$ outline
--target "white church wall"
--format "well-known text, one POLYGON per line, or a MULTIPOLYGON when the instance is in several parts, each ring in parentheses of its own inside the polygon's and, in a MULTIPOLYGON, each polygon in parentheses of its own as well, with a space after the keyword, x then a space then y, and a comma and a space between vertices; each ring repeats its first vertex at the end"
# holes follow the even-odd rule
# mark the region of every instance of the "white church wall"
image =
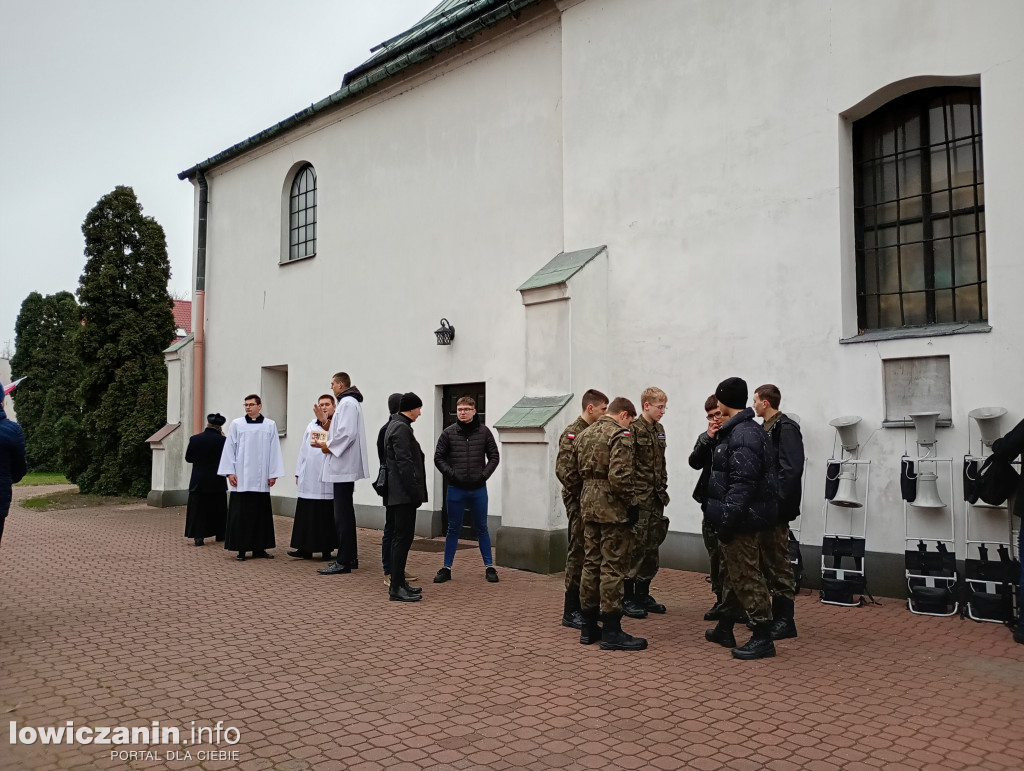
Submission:
MULTIPOLYGON (((783 392, 783 407, 801 415, 809 463, 805 506, 805 542, 820 541, 824 459, 831 453, 833 434, 827 420, 847 413, 864 417, 864 457, 874 460, 869 550, 901 552, 904 525, 897 478, 904 441, 902 430, 883 429, 882 360, 902 356, 950 355, 954 427, 939 430, 940 456, 958 457, 968 449, 968 410, 990 404, 1009 407, 1003 430, 1024 416, 1014 399, 1024 360, 1018 336, 1024 311, 1014 300, 1023 279, 1012 225, 1013 183, 1024 169, 1024 156, 1017 141, 1024 107, 1019 35, 1024 7, 1013 1, 970 6, 956 3, 682 3, 583 2, 562 15, 565 237, 569 244, 605 242, 609 245, 609 344, 629 365, 609 367, 610 391, 636 397, 647 383, 667 389, 672 530, 698 533, 700 512, 688 496, 697 478, 685 459, 704 423, 702 402, 724 376, 741 375, 751 387, 773 381, 783 392), (990 333, 840 345, 840 338, 855 334, 851 209, 848 111, 882 88, 916 76, 978 78, 982 89, 990 333)), ((955 505, 958 540, 963 540, 963 502, 955 505)))
MULTIPOLYGON (((344 369, 362 391, 368 440, 372 443, 386 416, 386 397, 393 391, 416 391, 424 401, 424 416, 414 427, 428 458, 430 509, 440 509, 440 480, 432 465, 437 385, 486 381, 489 414, 494 421, 524 393, 524 315, 516 287, 561 249, 560 38, 555 16, 517 36, 475 49, 413 87, 403 86, 368 109, 359 101, 326 122, 211 173, 207 291, 207 407, 237 418, 244 394, 259 388, 261 366, 287 365, 289 430, 282 442, 288 476, 272 490, 274 495, 294 496, 293 470, 301 434, 316 396, 327 390, 332 373, 344 369), (317 257, 279 266, 281 191, 287 172, 302 160, 314 164, 318 187, 317 257), (457 327, 453 346, 437 347, 433 332, 442 316, 457 327)), ((356 487, 356 504, 380 505, 368 483, 356 487)), ((500 480, 496 477, 490 486, 491 515, 501 514, 500 480)))

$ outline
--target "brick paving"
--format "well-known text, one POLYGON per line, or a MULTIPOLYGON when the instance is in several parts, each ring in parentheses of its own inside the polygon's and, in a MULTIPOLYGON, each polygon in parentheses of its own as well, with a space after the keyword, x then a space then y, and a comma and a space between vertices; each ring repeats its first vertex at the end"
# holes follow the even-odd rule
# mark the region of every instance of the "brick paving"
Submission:
POLYGON ((828 607, 806 593, 797 600, 798 639, 778 643, 778 657, 762 662, 735 662, 726 649, 704 642, 702 614, 712 599, 702 575, 675 571, 659 574, 656 594, 670 609, 666 616, 624 621, 627 630, 649 637, 650 648, 642 653, 606 652, 577 644, 577 632, 560 627, 561 576, 541 576, 499 568, 501 584, 486 584, 476 552, 460 550, 452 582, 437 586, 429 581, 440 564, 440 554, 413 550, 409 564, 425 591, 420 604, 389 603, 379 568, 379 532, 360 530, 361 568, 350 575, 317 576, 319 564, 285 557, 292 520, 277 518, 277 559, 237 562, 218 545, 196 548, 183 536, 184 508, 155 510, 140 505, 42 513, 13 508, 0 551, 0 711, 20 727, 149 725, 180 726, 187 741, 191 722, 208 727, 219 720, 239 730, 239 743, 121 747, 158 753, 156 759, 110 760, 110 747, 0 743, 2 769, 123 768, 332 770, 547 769, 877 769, 1023 768, 1024 646, 1015 645, 1004 626, 911 615, 898 600, 856 609, 828 607), (197 752, 215 749, 238 752, 238 761, 199 761, 197 752), (192 760, 167 760, 167 751, 192 754, 192 760))

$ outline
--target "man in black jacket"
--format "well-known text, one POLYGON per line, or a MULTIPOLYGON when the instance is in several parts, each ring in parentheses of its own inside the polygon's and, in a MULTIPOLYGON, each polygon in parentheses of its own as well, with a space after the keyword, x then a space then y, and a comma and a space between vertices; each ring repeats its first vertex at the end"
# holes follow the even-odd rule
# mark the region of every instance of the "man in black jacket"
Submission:
POLYGON ((7 418, 3 405, 5 396, 3 383, 0 381, 0 539, 2 539, 4 525, 12 499, 12 486, 21 480, 27 471, 26 442, 24 434, 20 426, 7 418))
POLYGON ((412 424, 421 415, 422 401, 416 394, 410 392, 401 396, 398 412, 388 424, 384 439, 384 447, 388 478, 384 504, 392 511, 393 527, 389 597, 391 601, 413 602, 421 600, 420 589, 409 585, 406 580, 405 570, 409 549, 414 537, 416 509, 428 499, 425 472, 425 457, 413 433, 412 424))
POLYGON ((772 612, 770 594, 760 567, 760 533, 775 526, 777 518, 777 483, 770 438, 760 425, 755 422, 753 409, 744 407, 747 400, 747 384, 741 378, 731 377, 719 384, 716 394, 725 423, 719 431, 712 458, 712 470, 709 478, 706 517, 715 528, 721 547, 728 588, 725 614, 715 628, 706 632, 706 640, 732 648, 732 656, 739 659, 757 659, 774 656, 775 650, 771 637, 772 612), (735 647, 734 622, 745 614, 754 627, 753 636, 743 647, 735 647))
MULTIPOLYGON (((382 562, 386 585, 390 586, 390 568, 393 532, 393 513, 390 507, 385 506, 385 524, 382 539, 382 562)), ((376 443, 379 466, 386 466, 386 459, 384 441, 387 428, 398 412, 402 393, 393 393, 388 398, 388 418, 379 430, 376 443)))
MULTIPOLYGON (((994 442, 992 446, 993 456, 1007 463, 1011 462, 1024 452, 1024 419, 1008 433, 994 442)), ((1018 589, 1018 623, 1013 632, 1013 638, 1017 643, 1024 644, 1024 559, 1022 559, 1020 578, 1018 589)), ((1015 493, 1008 502, 1008 506, 1014 514, 1024 519, 1024 473, 1020 478, 1015 493)), ((1018 555, 1024 555, 1024 526, 1020 526, 1018 534, 1018 555)))
POLYGON ((498 582, 498 575, 493 565, 493 558, 487 523, 488 494, 485 483, 498 467, 499 457, 497 444, 489 428, 481 423, 476 413, 475 400, 467 395, 457 400, 457 421, 443 430, 435 448, 434 463, 448 483, 446 506, 448 523, 443 567, 435 574, 434 583, 441 583, 451 579, 451 570, 457 547, 465 509, 469 507, 478 535, 478 543, 483 559, 486 581, 498 582))
POLYGON ((780 410, 781 394, 777 386, 766 384, 755 389, 753 403, 754 412, 763 419, 763 427, 772 439, 773 458, 778 480, 778 522, 775 527, 761 533, 761 565, 772 599, 773 620, 771 634, 773 640, 798 637, 795 622, 795 606, 796 582, 789 553, 790 523, 800 515, 804 453, 802 436, 799 424, 780 410))
POLYGON ((701 472, 691 497, 701 505, 701 510, 705 515, 702 520, 702 537, 709 556, 711 585, 716 598, 715 605, 703 615, 705 620, 717 620, 722 617, 724 572, 719 542, 713 526, 708 521, 706 515, 707 490, 711 469, 712 456, 718 431, 722 424, 722 414, 716 396, 713 394, 706 399, 704 406, 708 427, 698 437, 688 460, 690 467, 701 472))
POLYGON ((226 440, 222 428, 227 419, 217 412, 207 415, 207 425, 203 431, 190 437, 185 456, 186 462, 192 464, 184 534, 186 538, 193 538, 196 546, 202 546, 206 537, 216 537, 217 542, 225 539, 227 508, 227 479, 217 474, 223 448, 226 440))

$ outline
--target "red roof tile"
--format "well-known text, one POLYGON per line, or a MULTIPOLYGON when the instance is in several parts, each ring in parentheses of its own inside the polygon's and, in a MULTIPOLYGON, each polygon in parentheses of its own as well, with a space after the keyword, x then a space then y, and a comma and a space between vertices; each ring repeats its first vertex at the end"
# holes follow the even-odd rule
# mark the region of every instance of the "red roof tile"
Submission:
POLYGON ((175 300, 173 308, 175 328, 183 328, 186 335, 191 332, 191 301, 175 300))

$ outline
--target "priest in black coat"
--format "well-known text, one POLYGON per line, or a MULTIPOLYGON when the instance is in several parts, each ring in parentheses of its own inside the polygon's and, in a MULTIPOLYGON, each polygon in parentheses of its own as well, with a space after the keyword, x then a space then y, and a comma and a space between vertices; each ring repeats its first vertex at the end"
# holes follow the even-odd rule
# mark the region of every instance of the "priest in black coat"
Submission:
POLYGON ((185 537, 193 538, 196 546, 203 546, 204 538, 215 536, 217 541, 223 541, 225 536, 227 505, 227 480, 217 473, 225 440, 222 429, 227 419, 218 413, 209 414, 206 429, 190 438, 185 457, 186 461, 193 464, 190 482, 185 531, 185 537))

